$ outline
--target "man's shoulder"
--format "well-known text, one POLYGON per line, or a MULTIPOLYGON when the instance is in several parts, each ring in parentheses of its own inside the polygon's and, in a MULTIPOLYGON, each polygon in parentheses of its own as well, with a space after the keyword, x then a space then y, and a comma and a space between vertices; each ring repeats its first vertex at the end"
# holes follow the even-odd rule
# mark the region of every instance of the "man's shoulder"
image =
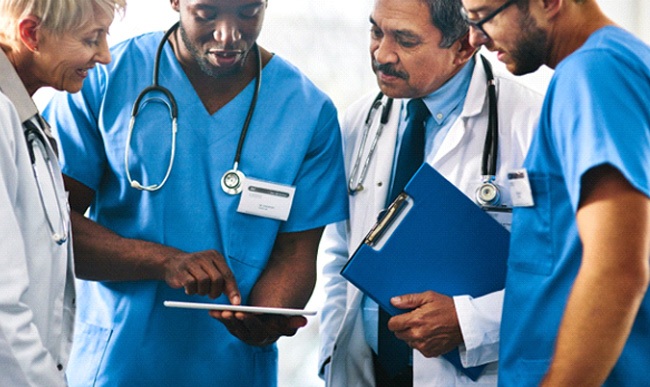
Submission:
MULTIPOLYGON (((491 67, 496 86, 498 106, 506 109, 500 109, 500 112, 515 114, 519 112, 526 114, 530 113, 527 108, 539 109, 543 102, 547 86, 550 79, 550 74, 540 74, 540 76, 533 80, 529 77, 525 80, 521 77, 517 77, 513 75, 507 70, 503 64, 493 59, 488 59, 491 67)), ((484 66, 477 64, 472 75, 472 79, 468 93, 469 98, 466 101, 467 112, 476 112, 482 110, 484 106, 486 95, 487 72, 484 66)))
POLYGON ((291 62, 277 54, 274 54, 271 60, 264 69, 266 70, 272 78, 271 81, 283 83, 283 87, 307 88, 306 89, 311 92, 323 92, 314 83, 308 75, 291 62))
POLYGON ((361 121, 365 119, 369 112, 374 100, 377 96, 377 91, 367 93, 347 106, 343 112, 343 118, 342 125, 343 129, 348 126, 357 126, 356 124, 361 121))
POLYGON ((562 60, 556 67, 556 74, 563 79, 570 85, 575 76, 590 78, 596 83, 619 77, 636 76, 642 74, 645 78, 650 72, 650 46, 631 33, 617 26, 606 26, 594 32, 581 47, 562 60))
POLYGON ((519 119, 528 122, 531 116, 538 117, 545 98, 545 92, 547 88, 550 77, 542 76, 536 79, 529 78, 525 81, 519 77, 516 77, 509 73, 500 72, 495 74, 495 78, 497 86, 497 98, 499 109, 499 114, 512 119, 519 119), (531 86, 535 83, 535 87, 531 86))
POLYGON ((138 56, 146 58, 154 58, 156 51, 164 32, 160 31, 150 32, 133 37, 127 39, 117 43, 111 47, 112 63, 114 63, 124 56, 138 56))
POLYGON ((282 94, 294 102, 310 106, 333 105, 331 98, 310 79, 303 71, 287 60, 274 53, 272 60, 265 66, 262 76, 262 82, 267 84, 271 90, 275 90, 274 94, 278 99, 282 94))
POLYGON ((544 93, 550 79, 550 75, 541 74, 536 78, 529 77, 525 80, 520 77, 516 77, 508 72, 502 71, 497 71, 495 74, 495 78, 499 88, 503 90, 504 94, 508 92, 527 97, 535 101, 542 101, 544 97, 544 93))
MULTIPOLYGON (((345 111, 346 116, 353 115, 363 115, 363 111, 367 114, 370 109, 376 101, 378 96, 379 91, 370 91, 350 104, 345 111)), ((383 96, 382 100, 385 101, 388 97, 383 96)))

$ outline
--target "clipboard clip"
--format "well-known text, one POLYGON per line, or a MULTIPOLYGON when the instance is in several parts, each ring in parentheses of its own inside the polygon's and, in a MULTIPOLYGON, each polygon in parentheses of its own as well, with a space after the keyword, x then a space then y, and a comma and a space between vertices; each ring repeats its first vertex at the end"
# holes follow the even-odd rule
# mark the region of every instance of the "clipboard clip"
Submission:
POLYGON ((370 246, 374 246, 405 207, 409 196, 405 192, 401 192, 385 211, 380 214, 377 222, 364 239, 364 243, 370 246))

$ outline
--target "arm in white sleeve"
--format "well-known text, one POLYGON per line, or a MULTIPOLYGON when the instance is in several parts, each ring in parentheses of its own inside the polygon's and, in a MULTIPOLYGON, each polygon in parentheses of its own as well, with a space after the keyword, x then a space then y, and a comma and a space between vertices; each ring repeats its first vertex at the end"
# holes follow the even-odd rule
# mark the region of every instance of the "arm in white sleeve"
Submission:
MULTIPOLYGON (((3 268, 0 277, 0 376, 7 385, 42 386, 64 386, 63 372, 58 370, 55 361, 47 350, 37 329, 33 322, 33 313, 29 306, 22 302, 22 296, 27 287, 26 272, 25 266, 14 253, 20 253, 19 249, 9 250, 2 249, 4 258, 0 259, 3 268)), ((2 238, 15 240, 11 244, 17 244, 16 233, 9 238, 2 238)), ((7 247, 5 243, 1 243, 2 247, 7 247)))
POLYGON ((472 367, 498 361, 501 315, 504 295, 504 291, 500 290, 475 299, 467 295, 454 297, 455 306, 464 342, 460 347, 460 358, 464 367, 472 367))
MULTIPOLYGON (((23 134, 11 135, 11 126, 20 125, 17 115, 13 114, 7 121, 0 114, 0 126, 5 133, 0 133, 0 236, 0 319, 0 384, 15 386, 56 386, 65 385, 62 372, 57 370, 56 363, 46 348, 34 322, 34 313, 24 299, 30 283, 27 259, 48 259, 48 257, 27 257, 24 236, 18 221, 25 213, 17 213, 16 208, 24 198, 20 196, 19 179, 33 178, 33 176, 22 176, 15 164, 16 150, 25 145, 16 137, 23 134)), ((39 203, 35 210, 41 210, 39 203)))
POLYGON ((319 376, 324 377, 324 366, 330 361, 335 340, 342 323, 346 308, 348 282, 340 274, 341 270, 348 260, 347 233, 347 221, 343 221, 326 226, 319 248, 319 259, 326 262, 323 269, 323 275, 325 279, 325 288, 326 298, 320 316, 320 331, 321 343, 319 363, 319 376))

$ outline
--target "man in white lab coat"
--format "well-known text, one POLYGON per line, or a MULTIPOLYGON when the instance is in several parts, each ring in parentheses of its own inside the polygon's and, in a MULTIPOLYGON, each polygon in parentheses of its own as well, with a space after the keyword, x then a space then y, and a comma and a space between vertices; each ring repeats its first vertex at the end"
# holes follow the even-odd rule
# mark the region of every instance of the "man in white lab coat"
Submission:
MULTIPOLYGON (((365 97, 349 108, 342 124, 346 172, 352 191, 362 185, 363 189, 350 193, 350 220, 327 227, 321 245, 321 256, 327 263, 324 270, 327 297, 321 316, 321 333, 320 374, 330 386, 413 386, 496 385, 499 338, 503 290, 475 298, 464 295, 449 297, 432 291, 402 297, 395 307, 414 310, 392 318, 387 326, 412 348, 412 376, 400 381, 388 380, 377 368, 377 306, 341 276, 340 271, 377 219, 377 214, 386 207, 402 135, 408 119, 405 107, 411 99, 422 98, 431 115, 425 122, 424 159, 473 200, 482 181, 482 161, 489 117, 488 78, 485 67, 475 49, 469 45, 467 35, 468 28, 460 13, 460 0, 376 0, 371 16, 371 56, 379 87, 384 95, 380 103, 372 96, 365 97), (486 365, 477 380, 470 379, 440 355, 458 348, 464 367, 486 365), (389 96, 394 100, 372 155, 368 158, 389 96), (376 108, 370 116, 367 138, 362 149, 366 121, 372 106, 376 108), (369 159, 368 169, 364 177, 363 168, 369 159)), ((495 72, 498 120, 498 159, 494 183, 500 189, 501 205, 512 207, 506 177, 508 172, 522 165, 541 106, 542 95, 525 87, 508 75, 495 72)))

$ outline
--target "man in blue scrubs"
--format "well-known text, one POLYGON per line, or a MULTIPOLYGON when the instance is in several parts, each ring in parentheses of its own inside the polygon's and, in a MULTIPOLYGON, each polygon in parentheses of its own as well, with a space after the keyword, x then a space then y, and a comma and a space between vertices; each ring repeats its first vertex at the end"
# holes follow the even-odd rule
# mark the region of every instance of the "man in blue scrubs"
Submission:
POLYGON ((153 386, 273 386, 277 384, 277 349, 274 343, 280 336, 293 334, 307 322, 303 316, 288 317, 222 312, 208 312, 163 307, 164 300, 211 302, 295 308, 304 308, 314 287, 316 274, 316 251, 323 226, 346 218, 347 206, 337 114, 331 101, 287 61, 262 48, 257 52, 255 43, 261 29, 267 3, 263 0, 171 0, 171 6, 180 14, 180 25, 165 42, 159 58, 159 84, 171 91, 178 105, 178 130, 174 141, 164 95, 155 91, 141 100, 134 128, 129 131, 130 111, 139 93, 149 85, 162 33, 149 33, 121 43, 112 49, 113 63, 90 70, 83 90, 75 95, 57 95, 46 111, 61 140, 63 171, 70 194, 77 259, 78 291, 78 322, 68 373, 71 386, 153 386), (246 174, 246 184, 263 189, 237 192, 222 187, 221 177, 233 168, 246 174), (254 102, 258 66, 262 67, 259 94, 254 102), (246 135, 241 135, 250 107, 254 107, 246 135), (238 165, 233 165, 242 139, 238 165), (81 216, 89 208, 89 219, 81 216))
POLYGON ((541 114, 539 130, 534 137, 523 170, 511 173, 511 185, 520 207, 515 209, 502 324, 499 383, 505 386, 551 385, 558 386, 592 385, 637 386, 650 384, 650 378, 644 370, 650 362, 650 297, 646 296, 649 278, 650 235, 650 116, 647 102, 650 91, 650 48, 633 35, 617 26, 600 10, 595 0, 548 0, 542 1, 462 0, 467 16, 473 26, 469 41, 495 51, 511 72, 521 74, 533 71, 543 64, 555 69, 541 114))

